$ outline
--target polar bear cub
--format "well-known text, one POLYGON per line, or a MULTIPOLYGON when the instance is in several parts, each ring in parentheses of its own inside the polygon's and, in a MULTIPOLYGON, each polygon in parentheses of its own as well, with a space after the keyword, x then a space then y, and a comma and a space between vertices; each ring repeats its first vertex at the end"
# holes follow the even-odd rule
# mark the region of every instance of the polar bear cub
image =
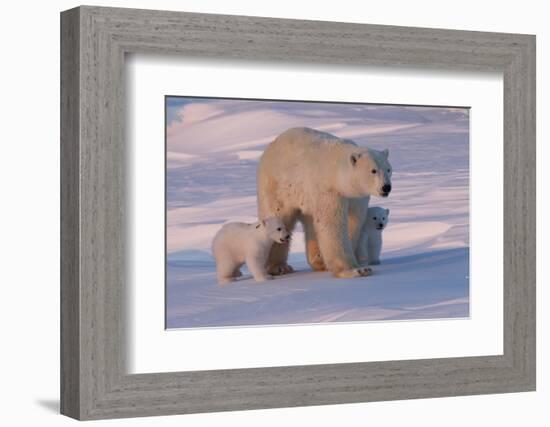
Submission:
POLYGON ((218 282, 222 284, 234 281, 242 275, 240 268, 245 263, 256 281, 259 282, 274 278, 266 272, 266 262, 273 244, 289 245, 291 236, 280 219, 275 217, 269 217, 264 220, 251 224, 236 222, 225 224, 213 238, 212 249, 216 264, 218 282))
POLYGON ((370 265, 380 264, 380 256, 382 248, 382 233, 388 223, 390 210, 379 207, 370 207, 367 211, 367 217, 363 226, 361 244, 363 247, 363 251, 366 252, 368 263, 370 265))

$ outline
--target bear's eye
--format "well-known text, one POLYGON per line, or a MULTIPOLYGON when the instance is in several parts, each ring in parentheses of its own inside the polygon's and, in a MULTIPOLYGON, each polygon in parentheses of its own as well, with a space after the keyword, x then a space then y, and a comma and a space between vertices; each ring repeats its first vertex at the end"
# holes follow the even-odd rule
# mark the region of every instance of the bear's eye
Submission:
POLYGON ((377 217, 373 217, 374 220, 377 220, 377 217))
POLYGON ((383 217, 382 220, 385 220, 385 217, 383 217))
POLYGON ((377 172, 377 170, 376 169, 372 169, 371 172, 372 174, 376 174, 377 172))
POLYGON ((389 173, 392 171, 389 169, 386 171, 389 173))
POLYGON ((283 229, 280 227, 276 229, 278 230, 276 231, 280 231, 283 229))

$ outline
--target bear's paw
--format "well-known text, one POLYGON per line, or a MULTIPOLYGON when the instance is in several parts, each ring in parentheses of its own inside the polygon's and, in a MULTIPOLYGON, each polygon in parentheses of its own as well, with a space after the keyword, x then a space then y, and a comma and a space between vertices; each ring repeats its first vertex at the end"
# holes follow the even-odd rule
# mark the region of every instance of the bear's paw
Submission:
POLYGON ((277 276, 278 275, 283 275, 287 274, 294 273, 294 271, 293 267, 285 263, 280 264, 268 266, 267 271, 269 274, 277 276))
POLYGON ((354 268, 349 270, 345 270, 335 273, 335 276, 339 278, 348 278, 363 277, 371 275, 373 272, 371 268, 367 267, 357 267, 359 268, 354 268))

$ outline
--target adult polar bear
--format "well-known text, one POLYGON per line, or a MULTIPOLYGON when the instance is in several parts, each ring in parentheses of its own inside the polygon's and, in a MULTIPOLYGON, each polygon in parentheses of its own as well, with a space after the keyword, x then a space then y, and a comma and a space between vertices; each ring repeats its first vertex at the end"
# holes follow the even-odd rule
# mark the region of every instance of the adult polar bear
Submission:
MULTIPOLYGON (((293 128, 284 132, 268 145, 260 160, 257 173, 258 207, 260 219, 276 216, 282 219, 287 230, 291 231, 298 220, 302 222, 306 238, 306 247, 308 262, 314 270, 328 269, 337 277, 354 277, 368 275, 371 270, 367 267, 361 267, 357 261, 355 253, 371 195, 386 197, 391 190, 391 166, 388 160, 388 150, 378 151, 358 146, 353 141, 339 138, 333 135, 308 128, 293 128)), ((274 244, 269 256, 267 267, 269 274, 282 274, 294 271, 287 263, 289 245, 274 244)))

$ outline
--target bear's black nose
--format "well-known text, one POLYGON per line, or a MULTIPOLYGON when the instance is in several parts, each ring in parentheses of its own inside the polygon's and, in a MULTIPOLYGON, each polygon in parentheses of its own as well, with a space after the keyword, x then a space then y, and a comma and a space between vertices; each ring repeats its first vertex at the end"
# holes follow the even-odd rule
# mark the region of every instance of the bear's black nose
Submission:
POLYGON ((381 229, 383 227, 383 223, 380 223, 379 226, 381 229))
POLYGON ((383 188, 382 186, 382 190, 384 193, 388 193, 390 192, 392 187, 391 186, 390 184, 384 184, 383 188))

